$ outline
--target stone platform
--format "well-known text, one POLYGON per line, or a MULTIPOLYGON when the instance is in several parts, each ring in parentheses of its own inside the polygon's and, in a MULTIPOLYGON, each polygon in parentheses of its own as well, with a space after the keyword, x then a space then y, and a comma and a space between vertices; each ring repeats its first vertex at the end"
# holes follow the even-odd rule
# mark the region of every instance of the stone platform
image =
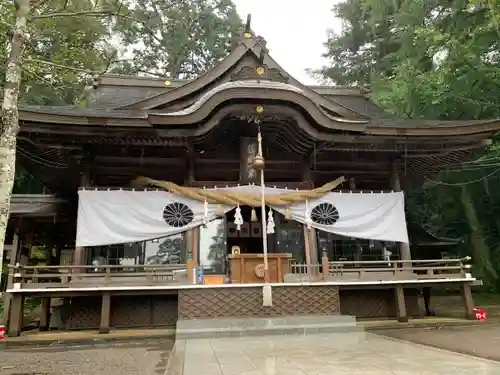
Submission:
POLYGON ((177 321, 176 336, 176 340, 209 338, 220 337, 238 337, 268 335, 298 334, 302 335, 331 332, 344 332, 348 331, 363 330, 356 323, 356 317, 345 315, 306 315, 304 316, 288 316, 272 317, 250 318, 247 317, 235 318, 202 319, 182 320, 177 321))

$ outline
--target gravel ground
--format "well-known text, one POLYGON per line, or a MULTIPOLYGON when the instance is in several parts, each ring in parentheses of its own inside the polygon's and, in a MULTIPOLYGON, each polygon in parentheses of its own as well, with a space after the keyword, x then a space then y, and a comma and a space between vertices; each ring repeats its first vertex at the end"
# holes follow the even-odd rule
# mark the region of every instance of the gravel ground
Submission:
POLYGON ((486 325, 462 327, 443 327, 436 329, 415 328, 409 329, 400 329, 375 332, 381 335, 431 346, 447 350, 475 356, 493 360, 500 361, 500 324, 484 324, 486 325))
POLYGON ((155 341, 150 342, 111 344, 89 346, 27 347, 0 351, 0 374, 5 375, 109 375, 121 374, 148 375, 164 375, 173 342, 169 341, 155 341))

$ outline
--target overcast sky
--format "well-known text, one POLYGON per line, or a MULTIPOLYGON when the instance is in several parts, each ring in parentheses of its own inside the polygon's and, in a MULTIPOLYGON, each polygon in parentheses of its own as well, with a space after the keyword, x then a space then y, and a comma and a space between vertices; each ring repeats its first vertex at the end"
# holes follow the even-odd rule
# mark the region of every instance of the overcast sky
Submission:
POLYGON ((248 13, 252 14, 252 28, 256 34, 265 38, 272 57, 291 75, 303 83, 310 84, 317 83, 304 70, 308 68, 318 68, 325 64, 325 60, 321 56, 325 49, 323 45, 327 37, 327 29, 340 30, 341 22, 333 16, 331 9, 338 0, 234 0, 241 18, 245 20, 248 13))

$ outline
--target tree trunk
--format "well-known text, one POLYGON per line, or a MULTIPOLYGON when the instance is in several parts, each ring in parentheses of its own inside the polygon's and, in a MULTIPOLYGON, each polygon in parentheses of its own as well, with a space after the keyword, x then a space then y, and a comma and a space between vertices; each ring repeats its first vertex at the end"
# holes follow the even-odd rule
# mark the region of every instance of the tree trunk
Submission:
POLYGON ((27 31, 27 18, 30 8, 30 0, 15 0, 16 18, 15 24, 12 30, 13 34, 10 47, 10 53, 6 69, 2 111, 2 122, 0 132, 0 160, 1 164, 0 169, 0 271, 3 266, 4 245, 7 225, 10 211, 10 202, 15 176, 16 138, 19 128, 19 123, 18 102, 21 77, 21 65, 24 41, 27 31))
POLYGON ((492 265, 491 260, 489 247, 487 245, 484 237, 483 230, 480 224, 475 207, 466 186, 461 186, 461 201, 468 224, 470 228, 470 241, 472 248, 472 257, 474 265, 479 272, 478 276, 483 279, 485 286, 490 287, 496 285, 498 278, 496 271, 492 265))

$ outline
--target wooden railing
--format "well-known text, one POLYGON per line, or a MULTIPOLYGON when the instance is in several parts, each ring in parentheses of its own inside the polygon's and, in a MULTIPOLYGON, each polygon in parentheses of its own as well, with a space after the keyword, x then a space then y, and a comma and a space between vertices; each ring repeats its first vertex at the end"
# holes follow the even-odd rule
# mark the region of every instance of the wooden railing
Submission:
POLYGON ((371 280, 418 279, 457 278, 466 278, 472 266, 465 263, 470 261, 470 257, 454 259, 417 260, 365 261, 330 261, 324 256, 321 263, 309 265, 293 263, 290 268, 291 272, 286 279, 290 282, 296 281, 335 280, 344 280, 348 281, 361 280, 371 280))
POLYGON ((294 275, 301 276, 313 275, 316 277, 320 275, 321 275, 321 265, 317 264, 312 264, 308 266, 307 264, 292 263, 290 267, 288 268, 290 269, 292 274, 294 275))
POLYGON ((325 279, 335 277, 358 278, 356 279, 378 278, 382 279, 389 278, 415 278, 420 279, 451 278, 465 278, 470 271, 471 265, 465 263, 471 259, 469 257, 458 259, 413 260, 377 261, 355 261, 331 262, 323 258, 323 275, 325 279))
POLYGON ((118 284, 159 284, 187 280, 187 270, 186 265, 182 264, 168 265, 103 265, 99 266, 87 265, 28 266, 18 265, 13 266, 9 265, 10 271, 13 278, 13 283, 22 286, 26 284, 44 284, 40 287, 70 287, 74 285, 83 286, 87 284, 92 285, 107 284, 111 283, 118 284))

